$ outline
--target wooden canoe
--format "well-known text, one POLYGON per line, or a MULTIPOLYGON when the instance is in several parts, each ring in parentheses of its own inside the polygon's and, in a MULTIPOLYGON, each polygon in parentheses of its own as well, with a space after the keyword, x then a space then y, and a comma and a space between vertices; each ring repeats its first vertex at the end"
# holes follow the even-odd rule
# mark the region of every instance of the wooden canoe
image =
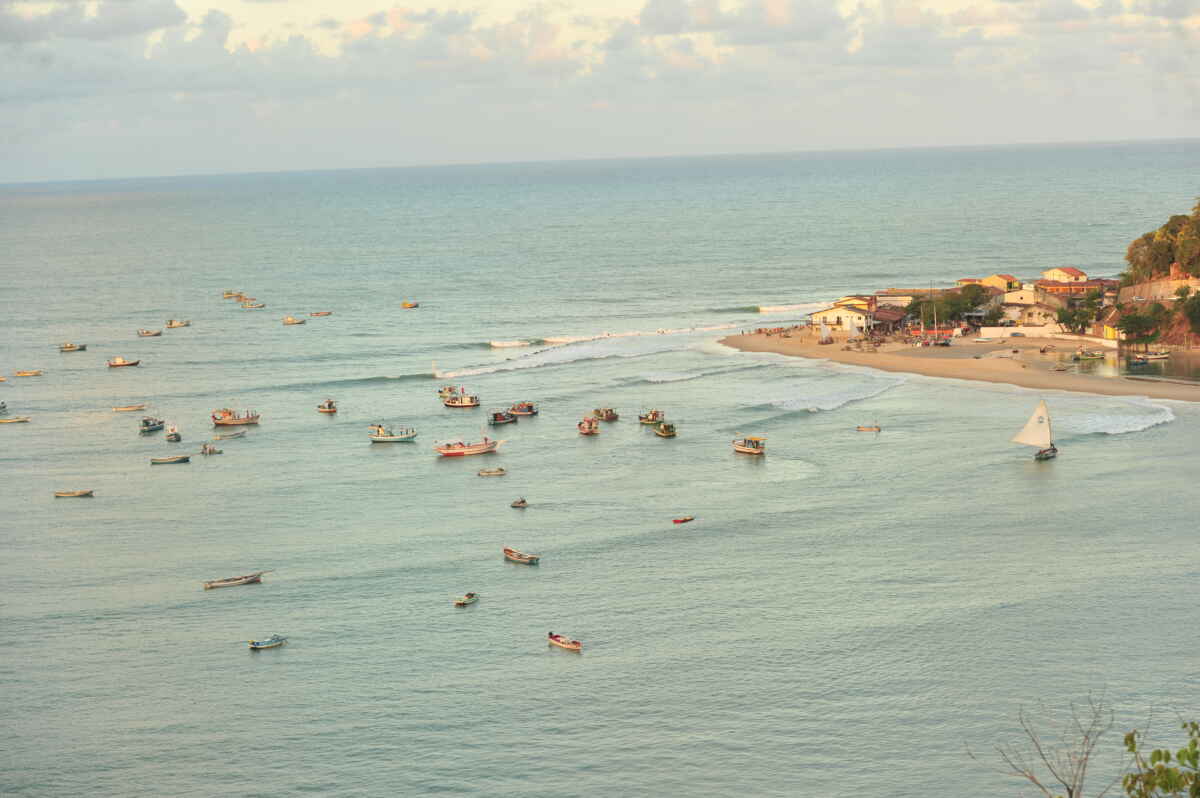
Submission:
POLYGON ((265 640, 259 641, 251 640, 247 642, 251 650, 259 650, 273 648, 282 646, 287 642, 287 638, 276 634, 265 640))
POLYGON ((256 583, 261 583, 262 576, 270 571, 261 571, 239 576, 206 581, 202 584, 205 590, 256 583))
POLYGON ((78 490, 74 491, 55 491, 54 496, 57 498, 84 497, 92 497, 94 494, 94 490, 78 490))
POLYGON ((116 406, 112 407, 112 411, 117 412, 123 412, 140 411, 145 409, 147 405, 143 402, 142 404, 138 404, 126 406, 116 406))
POLYGON ((536 555, 526 554, 511 548, 506 547, 502 549, 505 558, 510 561, 517 563, 531 565, 537 565, 540 560, 540 556, 536 555))
POLYGON ((177 455, 177 456, 153 458, 149 460, 152 465, 167 464, 178 464, 190 462, 190 455, 177 455))
POLYGON ((28 422, 32 419, 29 417, 13 417, 11 418, 0 418, 0 423, 8 424, 15 423, 23 423, 28 422))
POLYGON ((564 635, 552 633, 551 631, 548 635, 548 640, 549 644, 571 651, 581 651, 582 647, 581 641, 571 639, 564 635))
POLYGON ((16 371, 13 376, 20 377, 34 377, 43 375, 43 371, 39 369, 35 370, 28 370, 16 371))

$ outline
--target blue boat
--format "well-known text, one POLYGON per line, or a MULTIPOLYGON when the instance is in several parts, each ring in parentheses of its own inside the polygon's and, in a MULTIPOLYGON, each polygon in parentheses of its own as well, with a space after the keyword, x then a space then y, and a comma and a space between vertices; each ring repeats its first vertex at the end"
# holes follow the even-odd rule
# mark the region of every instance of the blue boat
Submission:
POLYGON ((162 430, 166 423, 161 419, 147 416, 142 418, 140 424, 140 433, 148 433, 162 430))
POLYGON ((247 641, 251 650, 258 650, 279 647, 286 643, 287 638, 274 633, 272 636, 264 640, 253 640, 247 641))

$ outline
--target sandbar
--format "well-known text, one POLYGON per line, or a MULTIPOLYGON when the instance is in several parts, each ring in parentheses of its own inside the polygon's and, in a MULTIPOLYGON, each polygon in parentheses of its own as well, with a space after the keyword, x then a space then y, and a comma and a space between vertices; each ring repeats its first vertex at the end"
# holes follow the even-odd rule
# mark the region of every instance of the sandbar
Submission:
POLYGON ((742 351, 763 352, 826 360, 889 371, 918 374, 926 376, 1007 384, 1033 389, 1070 391, 1111 396, 1136 396, 1184 401, 1200 401, 1200 382, 1194 384, 1179 380, 1133 377, 1111 377, 1077 373, 1073 368, 1067 371, 1052 371, 1064 353, 1071 353, 1078 345, 1070 341, 1035 338, 1008 338, 988 343, 974 343, 970 336, 954 340, 950 347, 916 347, 902 343, 884 343, 875 352, 847 350, 845 333, 834 333, 834 344, 818 345, 816 332, 801 328, 791 332, 788 338, 780 334, 748 333, 720 338, 722 344, 742 351), (1044 354, 1038 351, 1048 345, 1056 348, 1044 354))

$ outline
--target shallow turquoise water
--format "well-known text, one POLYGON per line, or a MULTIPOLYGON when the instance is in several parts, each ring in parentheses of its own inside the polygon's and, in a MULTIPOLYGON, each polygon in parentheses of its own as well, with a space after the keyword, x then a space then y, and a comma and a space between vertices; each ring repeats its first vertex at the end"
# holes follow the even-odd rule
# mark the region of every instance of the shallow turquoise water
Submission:
MULTIPOLYGON (((252 792, 414 795, 1015 795, 1015 785, 970 761, 963 744, 983 749, 1012 733, 1017 706, 1107 689, 1124 730, 1156 708, 1191 713, 1196 661, 1187 646, 1145 646, 1149 629, 1186 629, 1198 553, 1188 499, 1197 476, 1197 409, 1191 404, 1048 393, 1062 457, 1043 465, 1007 441, 1042 394, 734 352, 714 343, 721 331, 791 317, 753 314, 754 305, 818 303, 848 291, 1066 264, 1115 274, 1127 241, 1191 205, 1200 145, 1171 143, 1101 147, 752 157, 244 176, 0 188, 0 260, 6 280, 0 371, 44 367, 45 377, 0 383, 0 399, 34 422, 0 427, 0 581, 1 792, 29 795, 252 792), (495 457, 438 460, 433 440, 479 435, 485 409, 525 398, 540 402, 542 415, 494 432, 508 441, 495 457), (198 449, 214 407, 257 408, 262 427, 183 467, 149 467, 148 457, 198 449), (184 431, 181 445, 136 435, 137 416, 108 408, 140 400, 184 431), (648 332, 530 350, 490 350, 486 341, 648 332), (365 426, 379 420, 418 427, 417 444, 368 445, 365 426), (445 410, 434 392, 446 380, 481 393, 484 411, 445 410), (596 406, 616 406, 623 418, 590 440, 576 435, 575 421, 596 406), (201 580, 272 567, 262 586, 203 592, 201 580), (648 406, 665 408, 681 435, 659 440, 633 418, 648 406), (731 453, 731 437, 765 434, 770 453, 760 460, 731 453), (251 313, 219 298, 222 288, 247 289, 269 306, 251 313), (289 646, 252 655, 237 640, 286 633, 289 646), (582 656, 546 647, 548 629, 583 639, 582 656), (537 569, 503 562, 504 544, 543 555, 537 569), (133 331, 188 317, 194 326, 142 340, 133 331), (53 490, 95 487, 95 500, 54 501, 53 490), (325 309, 335 315, 284 328, 281 316, 325 309), (140 369, 106 370, 113 354, 145 360, 140 369), (455 611, 451 598, 478 590, 480 604, 455 611), (87 353, 59 355, 54 343, 85 341, 87 353), (333 419, 314 412, 328 395, 342 407, 333 419), (852 428, 878 418, 884 433, 865 436, 852 428), (510 474, 481 480, 474 471, 498 464, 510 474)), ((1102 769, 1119 761, 1119 734, 1112 735, 1102 769)))

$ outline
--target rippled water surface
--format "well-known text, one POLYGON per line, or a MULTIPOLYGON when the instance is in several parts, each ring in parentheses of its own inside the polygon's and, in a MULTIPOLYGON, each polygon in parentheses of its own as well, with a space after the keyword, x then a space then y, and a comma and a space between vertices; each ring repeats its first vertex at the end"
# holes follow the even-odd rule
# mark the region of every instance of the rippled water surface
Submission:
MULTIPOLYGON (((1041 699, 1061 703, 1106 688, 1123 731, 1153 708, 1192 712, 1197 677, 1190 645, 1142 646, 1142 629, 1188 629, 1199 552, 1192 510, 1200 413, 1188 403, 1047 393, 1062 456, 1042 465, 1008 441, 1043 395, 1007 386, 936 380, 728 350, 715 342, 723 332, 781 322, 841 293, 1069 264, 1114 275, 1128 241, 1194 204, 1200 145, 1162 144, 632 161, 244 176, 0 187, 0 263, 4 276, 0 372, 41 367, 46 375, 0 382, 0 400, 32 423, 0 425, 0 793, 209 796, 219 792, 354 795, 1012 795, 1017 785, 969 760, 964 743, 982 750, 1012 734, 1017 707, 1041 699), (487 408, 537 400, 542 414, 487 433, 507 440, 496 456, 439 460, 433 441, 481 435, 487 408), (197 450, 212 434, 208 413, 221 406, 259 410, 264 421, 218 456, 152 468, 149 457, 197 450), (137 416, 109 408, 138 401, 183 430, 183 444, 137 434, 137 416), (377 421, 419 429, 414 444, 369 445, 366 426, 377 421), (444 409, 435 388, 449 381, 481 394, 483 410, 444 409), (262 585, 203 592, 202 580, 271 568, 262 585), (575 434, 580 416, 603 405, 622 414, 592 439, 575 434), (661 440, 635 420, 648 407, 665 409, 680 436, 661 440), (750 433, 769 438, 763 459, 734 455, 729 440, 750 433), (290 637, 284 648, 252 654, 241 641, 277 632, 290 637), (581 655, 547 647, 549 629, 584 640, 581 655), (504 545, 541 554, 538 568, 505 563, 504 545), (268 306, 247 312, 219 295, 243 288, 268 306), (140 340, 134 331, 187 317, 193 326, 140 340), (93 500, 54 500, 53 490, 95 488, 93 500), (143 359, 138 369, 105 369, 113 355, 143 359), (491 349, 489 340, 532 340, 530 348, 491 349), (455 610, 452 598, 479 591, 479 604, 455 610), (65 339, 89 344, 86 353, 58 354, 65 339), (329 396, 342 408, 333 418, 314 411, 329 396), (282 316, 335 311, 288 327, 282 316), (509 474, 482 480, 475 471, 497 465, 509 474), (764 317, 757 305, 801 306, 764 317), (587 339, 547 347, 546 336, 587 339), (878 420, 881 435, 853 431, 878 420)), ((1116 767, 1121 742, 1114 732, 1100 769, 1116 767)))

